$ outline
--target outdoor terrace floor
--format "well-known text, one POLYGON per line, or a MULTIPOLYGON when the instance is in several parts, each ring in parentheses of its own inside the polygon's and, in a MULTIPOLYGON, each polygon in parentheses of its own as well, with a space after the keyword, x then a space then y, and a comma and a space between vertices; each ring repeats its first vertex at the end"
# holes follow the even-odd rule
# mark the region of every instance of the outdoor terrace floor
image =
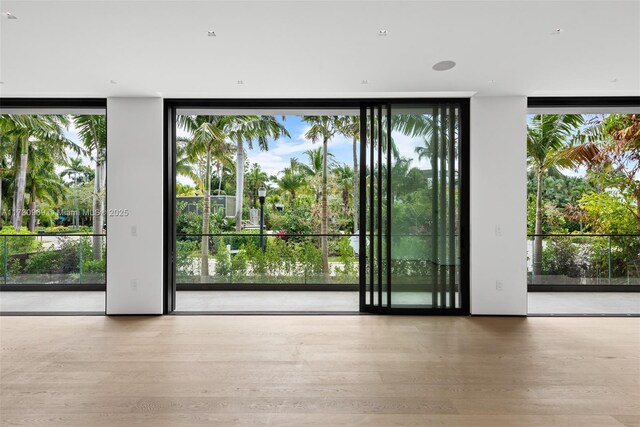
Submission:
MULTIPOLYGON (((358 293, 347 291, 204 291, 179 291, 177 295, 177 312, 184 312, 350 312, 358 312, 358 293)), ((613 315, 640 314, 640 293, 604 293, 530 292, 528 296, 529 314, 535 315, 548 314, 609 314, 613 315)), ((83 312, 104 313, 105 297, 104 292, 90 291, 57 291, 53 292, 0 292, 0 313, 22 312, 83 312)))

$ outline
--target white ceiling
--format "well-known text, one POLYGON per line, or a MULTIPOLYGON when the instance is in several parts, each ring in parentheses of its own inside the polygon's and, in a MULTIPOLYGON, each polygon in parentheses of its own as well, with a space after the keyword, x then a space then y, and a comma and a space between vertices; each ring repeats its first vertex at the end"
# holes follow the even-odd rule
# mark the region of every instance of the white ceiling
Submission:
POLYGON ((602 96, 640 95, 640 1, 344 1, 20 1, 0 1, 0 11, 13 13, 18 19, 0 18, 0 92, 1 96, 50 97, 56 96, 265 97, 455 96, 486 95, 573 96, 583 95, 602 96), (444 73, 431 70, 434 63, 449 59, 457 62, 457 67, 444 73), (379 29, 387 29, 388 37, 377 36, 379 29), (207 37, 207 30, 214 30, 218 37, 207 37), (560 35, 551 35, 556 27, 563 30, 560 35))

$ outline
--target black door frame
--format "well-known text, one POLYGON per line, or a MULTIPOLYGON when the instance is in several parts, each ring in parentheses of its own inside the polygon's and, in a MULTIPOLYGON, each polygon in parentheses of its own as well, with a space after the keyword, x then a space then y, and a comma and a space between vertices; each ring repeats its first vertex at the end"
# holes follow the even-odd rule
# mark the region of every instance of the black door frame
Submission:
POLYGON ((446 99, 402 99, 364 100, 361 105, 360 116, 360 218, 360 224, 365 224, 367 206, 371 211, 368 227, 360 227, 359 267, 360 275, 360 312, 384 314, 421 315, 470 315, 470 256, 469 247, 470 201, 469 182, 470 160, 470 100, 466 98, 448 98, 446 99), (373 193, 374 184, 370 182, 370 198, 366 201, 366 169, 375 161, 381 164, 391 165, 391 150, 387 149, 384 157, 381 149, 367 151, 367 125, 370 125, 369 136, 378 139, 378 147, 382 147, 382 134, 389 138, 392 133, 392 120, 393 106, 405 105, 448 107, 457 107, 460 112, 460 163, 461 167, 460 186, 460 237, 461 243, 460 308, 406 307, 394 307, 392 300, 393 287, 391 269, 387 267, 383 275, 382 269, 378 269, 376 277, 372 268, 370 268, 369 304, 366 303, 367 269, 366 250, 366 232, 374 226, 373 213, 379 218, 377 226, 378 236, 384 236, 385 241, 384 252, 381 237, 377 241, 374 250, 377 258, 379 253, 389 263, 391 259, 391 209, 387 207, 384 222, 384 231, 380 219, 383 213, 382 193, 387 201, 391 201, 391 175, 387 172, 383 186, 381 173, 376 177, 379 189, 384 188, 377 197, 377 204, 373 193), (367 120, 368 115, 374 120, 367 120), (377 281, 377 288, 372 284, 377 281), (376 295, 378 303, 374 303, 376 295))
MULTIPOLYGON (((364 304, 364 270, 360 269, 360 312, 368 312, 393 314, 440 315, 466 315, 470 314, 469 221, 469 154, 470 98, 375 98, 353 99, 214 99, 174 98, 164 100, 164 180, 163 204, 164 210, 164 281, 163 314, 169 314, 175 310, 176 277, 175 272, 175 231, 175 211, 176 207, 175 192, 176 179, 175 171, 176 113, 178 109, 189 108, 202 108, 233 109, 237 108, 266 109, 284 108, 291 109, 340 109, 351 108, 360 110, 360 117, 366 116, 366 108, 375 105, 386 105, 389 113, 391 104, 398 105, 405 104, 418 105, 422 104, 455 105, 460 109, 460 127, 461 183, 460 217, 461 225, 461 277, 460 281, 461 307, 456 309, 430 308, 386 308, 382 310, 370 310, 364 304)), ((360 227, 360 254, 363 254, 362 247, 365 243, 365 228, 360 227)), ((362 193, 364 167, 360 168, 360 188, 362 193)), ((360 209, 360 223, 363 224, 364 210, 360 209)), ((361 142, 360 147, 361 157, 366 148, 361 142)), ((361 120, 361 130, 366 122, 361 120)), ((390 251, 389 245, 386 252, 390 251)), ((361 203, 367 203, 361 199, 361 203)))

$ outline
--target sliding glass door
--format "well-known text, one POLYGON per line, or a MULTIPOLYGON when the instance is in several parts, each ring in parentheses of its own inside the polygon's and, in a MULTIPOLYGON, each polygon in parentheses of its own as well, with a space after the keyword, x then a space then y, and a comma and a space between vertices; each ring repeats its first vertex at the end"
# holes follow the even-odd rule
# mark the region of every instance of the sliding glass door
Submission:
POLYGON ((366 272, 361 278, 361 310, 371 312, 461 313, 468 312, 468 287, 466 273, 466 237, 463 226, 467 220, 465 160, 463 121, 463 105, 458 102, 440 102, 431 104, 380 103, 363 106, 361 113, 361 193, 367 196, 361 199, 361 249, 360 270, 366 272))
POLYGON ((289 311, 284 304, 287 295, 305 304, 293 311, 357 311, 373 313, 464 314, 469 312, 468 275, 468 183, 468 100, 238 100, 234 101, 166 100, 167 177, 166 236, 166 288, 165 311, 230 311, 289 311), (283 130, 281 137, 267 136, 263 148, 253 136, 238 137, 238 130, 245 121, 266 121, 283 130), (195 134, 202 127, 216 126, 220 136, 211 140, 210 161, 195 134), (177 294, 194 304, 176 306, 177 294), (264 221, 258 213, 264 208, 264 221))

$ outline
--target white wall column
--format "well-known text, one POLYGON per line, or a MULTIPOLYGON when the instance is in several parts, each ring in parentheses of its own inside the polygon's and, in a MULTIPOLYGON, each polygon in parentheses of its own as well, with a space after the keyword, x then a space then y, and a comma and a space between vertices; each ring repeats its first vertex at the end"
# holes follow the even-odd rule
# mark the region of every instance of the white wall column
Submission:
POLYGON ((163 102, 161 98, 108 98, 107 105, 107 244, 108 249, 107 268, 107 314, 162 314, 163 291, 163 102))
POLYGON ((477 315, 489 314, 502 315, 527 315, 526 246, 526 131, 527 97, 475 97, 471 100, 470 161, 470 239, 471 313, 477 315))

